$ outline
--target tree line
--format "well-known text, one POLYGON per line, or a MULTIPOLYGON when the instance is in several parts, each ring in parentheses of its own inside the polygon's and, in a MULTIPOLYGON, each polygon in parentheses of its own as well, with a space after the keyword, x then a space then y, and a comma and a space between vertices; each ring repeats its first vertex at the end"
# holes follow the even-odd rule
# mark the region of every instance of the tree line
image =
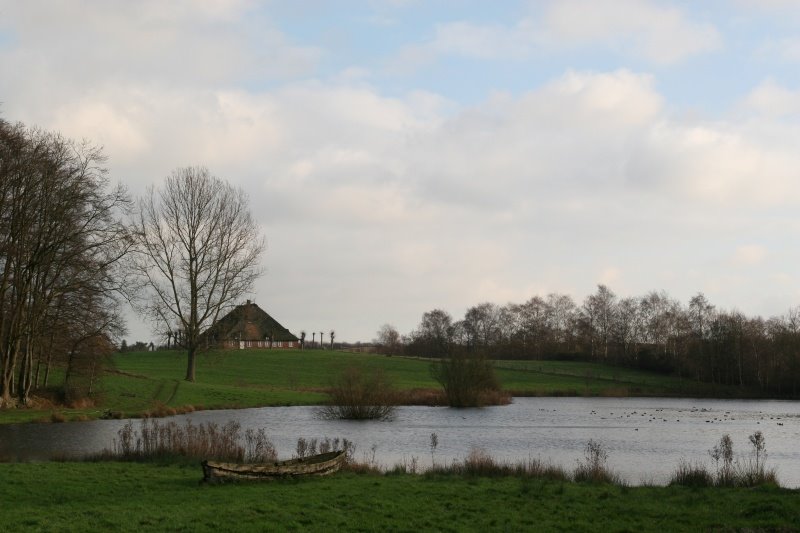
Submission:
POLYGON ((67 395, 82 389, 91 390, 97 362, 113 351, 112 339, 124 330, 120 310, 121 260, 129 246, 119 214, 129 208, 131 202, 123 188, 110 186, 101 150, 87 143, 77 143, 56 134, 0 120, 0 406, 10 405, 14 399, 25 405, 33 388, 48 385, 54 364, 63 369, 63 384, 67 395))
POLYGON ((512 303, 502 306, 491 303, 482 303, 469 308, 460 321, 441 309, 425 312, 418 327, 404 338, 390 325, 383 325, 377 339, 387 353, 403 353, 425 357, 446 358, 456 351, 479 354, 492 359, 568 359, 593 361, 657 371, 699 381, 757 389, 765 394, 797 397, 800 380, 800 308, 792 308, 785 315, 768 318, 750 317, 738 311, 718 309, 700 292, 685 304, 673 299, 665 292, 652 291, 641 297, 619 297, 604 284, 578 304, 571 296, 556 293, 533 297, 523 303, 512 303))
POLYGON ((104 361, 113 353, 126 329, 120 307, 129 301, 137 311, 150 318, 155 331, 181 331, 181 344, 188 352, 186 380, 194 380, 198 334, 248 293, 260 272, 259 261, 264 245, 259 229, 250 214, 245 193, 220 180, 201 167, 181 167, 168 176, 161 188, 151 187, 143 197, 134 202, 123 185, 111 183, 102 149, 88 142, 76 142, 54 133, 0 119, 0 407, 29 404, 32 390, 52 388, 66 401, 91 395, 104 361))

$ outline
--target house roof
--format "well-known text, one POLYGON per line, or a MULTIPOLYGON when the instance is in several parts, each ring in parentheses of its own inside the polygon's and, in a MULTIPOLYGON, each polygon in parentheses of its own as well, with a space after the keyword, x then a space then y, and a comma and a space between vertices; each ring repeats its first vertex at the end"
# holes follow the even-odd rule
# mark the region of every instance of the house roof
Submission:
POLYGON ((233 340, 254 341, 258 340, 262 341, 269 338, 275 341, 285 342, 290 341, 298 341, 298 338, 257 305, 248 300, 245 304, 238 305, 202 334, 203 338, 208 338, 213 341, 233 340))

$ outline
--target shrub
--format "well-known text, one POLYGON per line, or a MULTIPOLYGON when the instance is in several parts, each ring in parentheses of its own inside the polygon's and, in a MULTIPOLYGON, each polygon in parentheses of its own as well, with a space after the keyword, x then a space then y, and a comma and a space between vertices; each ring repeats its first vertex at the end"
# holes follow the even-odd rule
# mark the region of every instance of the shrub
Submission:
POLYGON ((584 481, 595 483, 608 483, 623 484, 619 476, 609 470, 606 464, 608 458, 608 454, 600 443, 590 439, 587 444, 584 454, 585 461, 578 460, 578 465, 574 472, 574 480, 579 482, 584 481))
POLYGON ((500 387, 491 362, 480 354, 461 351, 453 351, 451 355, 432 365, 431 372, 433 376, 443 387, 448 403, 452 407, 478 407, 489 404, 508 403, 508 395, 498 394, 500 387))
POLYGON ((321 408, 321 415, 326 418, 333 419, 388 419, 393 415, 397 396, 392 385, 384 373, 379 368, 368 373, 359 367, 348 367, 341 373, 336 381, 329 390, 330 404, 321 408))

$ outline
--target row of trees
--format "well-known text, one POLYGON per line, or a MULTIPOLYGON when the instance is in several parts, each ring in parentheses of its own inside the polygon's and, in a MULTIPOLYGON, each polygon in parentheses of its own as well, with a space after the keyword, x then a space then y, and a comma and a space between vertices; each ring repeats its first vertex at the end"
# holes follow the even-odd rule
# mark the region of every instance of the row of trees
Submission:
MULTIPOLYGON (((319 342, 316 337, 317 331, 312 331, 312 339, 310 343, 310 348, 315 348, 319 347, 324 349, 325 345, 324 340, 324 331, 319 331, 319 342)), ((307 347, 307 333, 304 329, 300 334, 300 343, 301 349, 305 349, 307 347)), ((333 350, 336 333, 334 330, 330 330, 329 335, 329 339, 330 349, 333 350)))
POLYGON ((378 340, 389 354, 402 352, 425 357, 445 357, 457 349, 499 359, 582 359, 660 371, 707 382, 753 387, 770 394, 797 396, 800 382, 800 308, 791 309, 784 315, 767 319, 746 316, 741 312, 716 309, 701 292, 684 305, 664 292, 652 292, 640 297, 619 297, 605 285, 600 286, 579 305, 568 295, 550 294, 545 297, 536 296, 521 304, 511 303, 504 306, 484 303, 469 308, 462 320, 454 320, 449 313, 440 309, 425 312, 416 330, 402 339, 393 327, 385 324, 378 333, 378 340))
POLYGON ((0 408, 16 402, 27 404, 32 388, 47 384, 54 364, 65 366, 64 384, 67 393, 82 388, 91 389, 97 361, 114 350, 110 340, 124 331, 119 309, 121 261, 130 247, 120 215, 131 206, 123 188, 109 186, 102 151, 86 143, 75 143, 57 134, 10 124, 0 119, 0 408))
POLYGON ((48 385, 53 366, 62 368, 64 396, 90 394, 104 358, 110 355, 125 330, 119 307, 126 300, 152 319, 156 331, 179 329, 179 341, 188 353, 186 380, 195 379, 195 358, 200 333, 250 291, 261 271, 259 264, 264 245, 258 225, 250 215, 246 194, 211 175, 204 167, 187 167, 174 171, 159 190, 152 186, 138 202, 132 201, 123 186, 110 184, 102 150, 87 142, 78 143, 53 133, 0 120, 0 407, 28 404, 32 389, 48 385))

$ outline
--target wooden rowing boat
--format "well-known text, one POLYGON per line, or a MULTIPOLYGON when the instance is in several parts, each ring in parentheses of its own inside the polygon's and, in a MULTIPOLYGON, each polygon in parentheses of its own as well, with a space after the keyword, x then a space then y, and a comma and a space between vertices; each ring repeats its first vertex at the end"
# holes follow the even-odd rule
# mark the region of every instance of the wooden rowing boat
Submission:
POLYGON ((299 458, 271 463, 229 463, 210 461, 202 461, 204 475, 203 482, 220 482, 232 480, 263 480, 298 477, 327 475, 336 472, 344 462, 346 457, 345 450, 325 453, 303 458, 299 458))

